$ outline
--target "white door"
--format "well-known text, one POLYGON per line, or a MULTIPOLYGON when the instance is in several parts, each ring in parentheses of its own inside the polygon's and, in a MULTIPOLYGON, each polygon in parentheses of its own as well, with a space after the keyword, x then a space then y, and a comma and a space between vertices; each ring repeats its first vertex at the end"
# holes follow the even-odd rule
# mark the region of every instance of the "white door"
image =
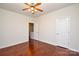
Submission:
POLYGON ((56 19, 56 33, 57 45, 68 48, 69 46, 69 18, 68 17, 66 18, 62 18, 56 19))

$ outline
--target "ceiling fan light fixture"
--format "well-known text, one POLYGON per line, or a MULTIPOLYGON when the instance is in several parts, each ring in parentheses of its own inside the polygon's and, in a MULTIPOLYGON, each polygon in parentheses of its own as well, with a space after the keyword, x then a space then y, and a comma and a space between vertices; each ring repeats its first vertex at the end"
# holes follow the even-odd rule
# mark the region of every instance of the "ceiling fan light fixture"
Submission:
POLYGON ((38 11, 43 12, 43 10, 39 8, 35 8, 40 5, 42 4, 40 3, 23 3, 27 5, 29 5, 27 6, 29 7, 22 10, 27 10, 31 12, 33 14, 38 11))
POLYGON ((32 8, 31 6, 31 10, 34 10, 33 6, 32 8))
POLYGON ((32 14, 34 14, 34 11, 32 11, 32 14))
POLYGON ((31 9, 28 9, 28 11, 31 11, 31 9))
POLYGON ((35 11, 37 11, 36 8, 35 11))

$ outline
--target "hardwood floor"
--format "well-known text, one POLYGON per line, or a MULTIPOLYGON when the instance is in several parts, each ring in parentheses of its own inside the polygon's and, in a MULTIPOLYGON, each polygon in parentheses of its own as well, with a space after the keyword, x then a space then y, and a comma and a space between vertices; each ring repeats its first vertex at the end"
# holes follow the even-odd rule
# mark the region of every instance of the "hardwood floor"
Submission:
POLYGON ((13 46, 1 49, 0 50, 0 56, 79 56, 79 52, 72 51, 66 48, 65 48, 58 46, 51 45, 46 43, 35 40, 32 39, 31 41, 27 42, 13 46), (30 44, 28 43, 30 42, 30 44))

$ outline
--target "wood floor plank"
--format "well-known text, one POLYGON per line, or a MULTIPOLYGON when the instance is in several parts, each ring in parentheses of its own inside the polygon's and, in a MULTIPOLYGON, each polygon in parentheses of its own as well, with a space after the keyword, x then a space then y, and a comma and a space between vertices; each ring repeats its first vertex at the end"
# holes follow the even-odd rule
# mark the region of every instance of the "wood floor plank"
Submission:
POLYGON ((36 40, 31 39, 31 41, 22 43, 23 44, 20 44, 9 47, 1 49, 0 50, 0 56, 79 56, 79 52, 72 51, 66 48, 60 47, 61 46, 56 46, 46 43, 36 40))

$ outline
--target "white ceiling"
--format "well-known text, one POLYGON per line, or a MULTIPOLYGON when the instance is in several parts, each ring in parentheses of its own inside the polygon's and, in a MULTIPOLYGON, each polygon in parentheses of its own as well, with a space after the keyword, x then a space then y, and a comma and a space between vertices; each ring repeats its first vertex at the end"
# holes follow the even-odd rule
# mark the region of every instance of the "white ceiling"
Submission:
POLYGON ((72 4, 70 3, 43 3, 39 6, 37 6, 45 11, 43 12, 39 12, 39 11, 34 14, 31 14, 31 12, 21 10, 26 7, 27 7, 25 4, 21 3, 0 3, 0 8, 1 8, 11 11, 15 12, 29 16, 31 16, 36 17, 41 15, 45 13, 51 12, 57 10, 68 6, 72 4))

